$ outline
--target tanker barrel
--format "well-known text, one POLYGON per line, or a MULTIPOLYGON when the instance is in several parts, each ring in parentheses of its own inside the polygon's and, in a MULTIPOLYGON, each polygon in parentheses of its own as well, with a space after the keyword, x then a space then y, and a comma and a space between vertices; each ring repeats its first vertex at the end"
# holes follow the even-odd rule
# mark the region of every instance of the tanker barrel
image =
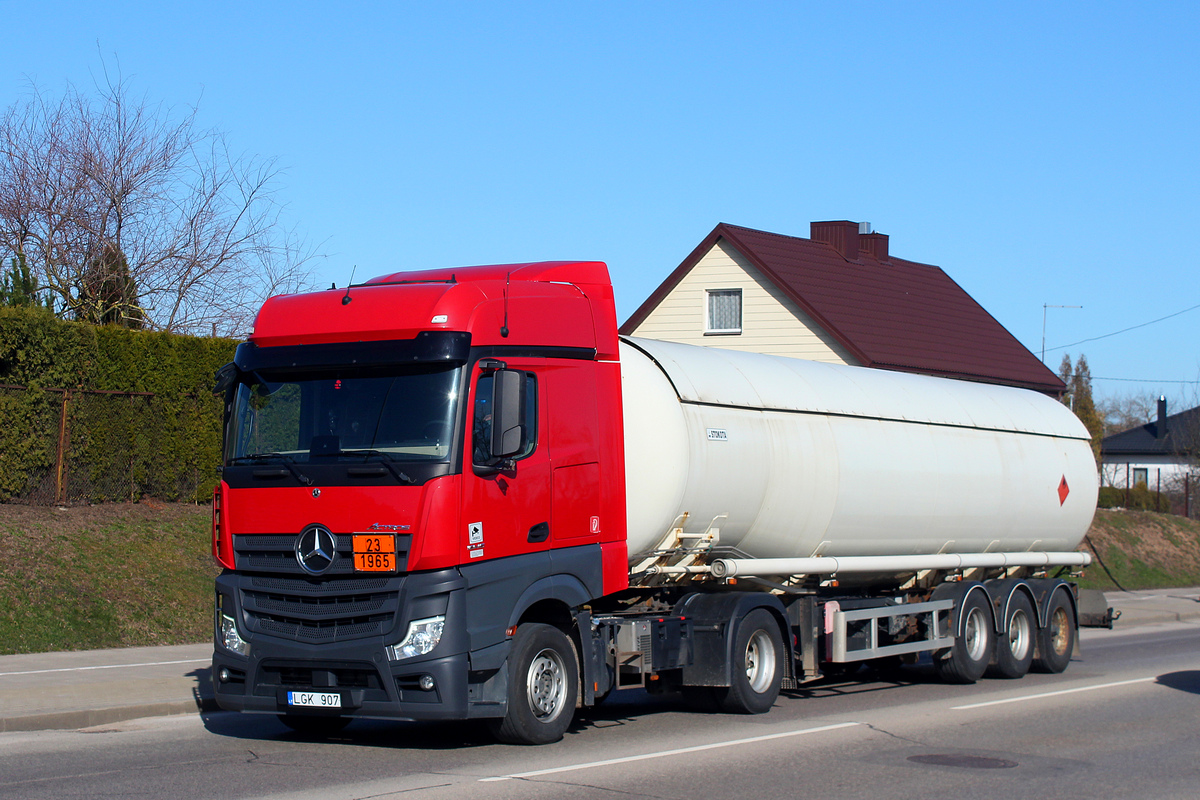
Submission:
POLYGON ((753 569, 760 574, 830 574, 852 570, 864 573, 966 568, 956 554, 979 554, 981 567, 1079 565, 1083 557, 1048 559, 1041 551, 1063 554, 1078 548, 1095 512, 1099 478, 1086 429, 1068 408, 1053 398, 1024 389, 653 340, 623 338, 620 349, 626 484, 627 547, 629 555, 654 551, 686 511, 690 521, 723 517, 719 544, 729 556, 717 570, 753 569), (844 562, 844 558, 876 558, 881 561, 844 562))

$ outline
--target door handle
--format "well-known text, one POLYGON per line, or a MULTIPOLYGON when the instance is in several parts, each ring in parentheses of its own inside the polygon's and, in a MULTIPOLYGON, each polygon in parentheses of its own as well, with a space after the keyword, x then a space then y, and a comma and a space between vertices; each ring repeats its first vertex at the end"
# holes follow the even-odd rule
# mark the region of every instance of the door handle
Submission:
POLYGON ((549 526, 547 522, 542 522, 532 526, 529 530, 527 540, 530 543, 541 543, 548 540, 550 532, 549 526))

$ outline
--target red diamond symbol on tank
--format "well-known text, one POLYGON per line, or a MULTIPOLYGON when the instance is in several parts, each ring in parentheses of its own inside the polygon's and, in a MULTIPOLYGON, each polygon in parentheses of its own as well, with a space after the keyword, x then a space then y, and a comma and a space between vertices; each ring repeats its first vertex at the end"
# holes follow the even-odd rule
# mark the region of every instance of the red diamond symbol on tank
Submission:
POLYGON ((1064 504, 1070 490, 1064 474, 1057 489, 1060 502, 1060 506, 1064 504))

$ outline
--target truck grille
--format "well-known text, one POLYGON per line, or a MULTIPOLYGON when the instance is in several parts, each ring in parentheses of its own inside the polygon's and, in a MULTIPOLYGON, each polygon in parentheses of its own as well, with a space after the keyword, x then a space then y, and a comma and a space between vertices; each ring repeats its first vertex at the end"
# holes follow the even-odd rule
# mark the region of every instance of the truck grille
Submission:
POLYGON ((296 641, 326 643, 382 635, 391 631, 395 624, 403 578, 332 578, 324 580, 287 579, 251 575, 241 583, 241 599, 246 621, 252 631, 296 641))
MULTIPOLYGON (((306 575, 297 560, 295 551, 297 536, 293 534, 234 534, 233 539, 236 569, 247 572, 300 575, 306 575)), ((350 575, 355 574, 353 560, 353 542, 351 534, 337 534, 337 557, 325 572, 323 576, 350 575)), ((405 573, 412 539, 411 534, 395 534, 397 572, 405 573)))

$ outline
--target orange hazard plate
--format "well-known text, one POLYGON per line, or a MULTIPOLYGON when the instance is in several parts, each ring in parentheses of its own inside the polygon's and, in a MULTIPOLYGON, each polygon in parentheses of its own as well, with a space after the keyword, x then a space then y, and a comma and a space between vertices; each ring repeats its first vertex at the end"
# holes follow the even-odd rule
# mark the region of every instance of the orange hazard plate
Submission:
POLYGON ((395 571, 396 567, 395 542, 395 536, 390 534, 353 534, 354 567, 356 571, 395 571))

